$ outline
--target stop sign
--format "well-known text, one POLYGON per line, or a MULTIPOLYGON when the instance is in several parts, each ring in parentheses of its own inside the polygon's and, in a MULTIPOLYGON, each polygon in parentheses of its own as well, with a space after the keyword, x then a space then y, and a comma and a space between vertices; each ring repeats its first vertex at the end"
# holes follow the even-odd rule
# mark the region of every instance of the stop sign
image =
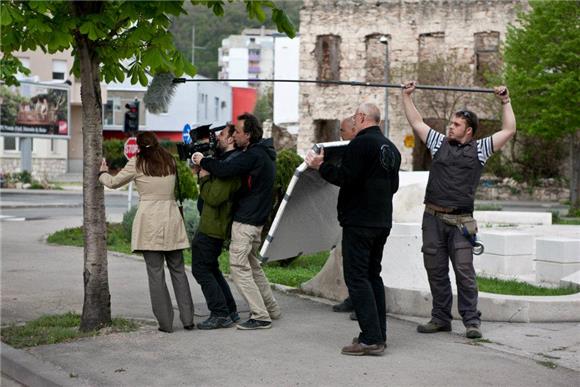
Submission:
POLYGON ((130 159, 136 156, 138 152, 138 147, 136 139, 136 137, 129 137, 125 143, 124 146, 124 154, 127 159, 130 159))

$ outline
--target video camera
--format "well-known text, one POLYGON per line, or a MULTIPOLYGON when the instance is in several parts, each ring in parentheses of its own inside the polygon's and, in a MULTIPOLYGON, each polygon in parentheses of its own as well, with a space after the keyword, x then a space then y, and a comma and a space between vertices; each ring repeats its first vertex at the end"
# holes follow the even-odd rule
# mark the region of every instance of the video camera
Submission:
POLYGON ((177 143, 177 149, 180 160, 189 160, 194 153, 198 152, 202 153, 205 157, 212 156, 215 152, 217 148, 217 138, 216 133, 227 127, 225 125, 213 128, 209 125, 203 125, 189 131, 189 142, 184 137, 184 143, 177 143))

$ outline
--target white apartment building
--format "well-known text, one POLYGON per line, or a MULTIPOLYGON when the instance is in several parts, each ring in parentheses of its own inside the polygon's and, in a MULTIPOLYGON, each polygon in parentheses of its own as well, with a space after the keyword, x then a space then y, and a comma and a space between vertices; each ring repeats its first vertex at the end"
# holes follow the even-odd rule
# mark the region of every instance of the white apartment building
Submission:
MULTIPOLYGON (((277 31, 265 29, 263 26, 261 29, 244 29, 241 35, 232 35, 227 38, 222 40, 222 46, 218 50, 218 65, 220 70, 217 78, 224 79, 272 79, 274 68, 274 40, 273 36, 277 31)), ((230 86, 237 87, 248 87, 259 88, 262 92, 268 89, 271 85, 267 83, 250 82, 229 82, 230 86)))

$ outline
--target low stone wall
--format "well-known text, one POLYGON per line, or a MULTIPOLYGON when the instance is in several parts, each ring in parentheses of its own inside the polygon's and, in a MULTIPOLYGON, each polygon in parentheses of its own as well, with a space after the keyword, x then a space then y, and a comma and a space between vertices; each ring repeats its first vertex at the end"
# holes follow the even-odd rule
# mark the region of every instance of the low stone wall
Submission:
MULTIPOLYGON (((67 162, 66 158, 32 158, 32 169, 31 174, 34 179, 42 181, 43 180, 50 180, 55 178, 60 175, 65 174, 67 170, 67 162)), ((3 173, 13 173, 21 171, 21 162, 20 158, 12 158, 2 157, 0 160, 0 168, 3 173)))
POLYGON ((540 201, 561 202, 569 199, 570 195, 570 191, 568 187, 563 186, 561 182, 555 179, 544 179, 539 181, 538 185, 532 186, 526 183, 520 183, 511 178, 482 177, 480 184, 476 192, 476 199, 481 200, 499 200, 540 201))

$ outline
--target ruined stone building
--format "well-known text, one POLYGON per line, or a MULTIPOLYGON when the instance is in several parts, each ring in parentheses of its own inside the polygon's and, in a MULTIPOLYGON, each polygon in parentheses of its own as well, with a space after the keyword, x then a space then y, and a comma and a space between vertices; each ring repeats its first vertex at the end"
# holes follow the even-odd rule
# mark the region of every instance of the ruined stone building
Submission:
MULTIPOLYGON (((328 0, 305 0, 301 13, 300 79, 334 80, 385 83, 385 67, 389 83, 399 84, 408 79, 417 79, 419 84, 475 87, 486 87, 490 75, 497 75, 501 64, 501 52, 509 23, 515 22, 518 11, 527 9, 526 1, 510 0, 328 0)), ((385 88, 309 84, 302 84, 300 88, 300 129, 297 146, 299 153, 304 154, 315 142, 339 140, 339 123, 342 118, 352 115, 360 102, 374 102, 384 113, 385 99, 385 88)), ((482 134, 497 130, 500 118, 500 104, 493 101, 491 94, 482 94, 417 90, 414 99, 425 121, 437 130, 443 131, 452 112, 462 108, 473 110, 481 117, 482 134)), ((424 146, 415 138, 404 116, 398 89, 388 89, 389 138, 400 148, 403 158, 402 169, 425 169, 429 162, 424 146)))

